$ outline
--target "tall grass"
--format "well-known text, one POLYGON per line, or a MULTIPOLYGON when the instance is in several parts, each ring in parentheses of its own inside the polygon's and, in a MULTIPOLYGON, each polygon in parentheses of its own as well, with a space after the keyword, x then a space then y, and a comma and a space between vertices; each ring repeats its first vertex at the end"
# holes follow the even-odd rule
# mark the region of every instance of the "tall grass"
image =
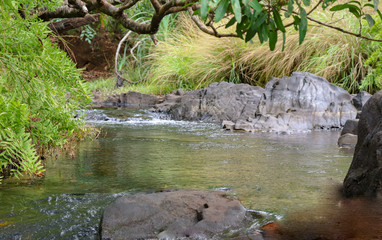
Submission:
MULTIPOLYGON (((205 34, 199 31, 188 18, 182 18, 180 28, 172 37, 155 48, 149 56, 151 66, 149 76, 151 84, 158 85, 162 94, 177 88, 192 89, 205 87, 212 82, 226 80, 224 81, 243 82, 255 85, 264 86, 271 77, 289 76, 293 71, 306 71, 323 77, 343 87, 351 92, 358 91, 360 81, 366 74, 364 63, 366 44, 360 39, 341 33, 332 29, 311 25, 305 40, 300 46, 298 42, 298 32, 288 28, 286 43, 283 52, 280 40, 274 51, 270 51, 267 44, 262 45, 256 40, 251 43, 244 43, 242 39, 230 38, 216 38, 205 34)), ((339 18, 338 25, 351 26, 356 32, 359 26, 355 19, 350 18, 348 14, 343 13, 339 18)), ((330 20, 330 16, 320 11, 313 17, 326 21, 330 20)))

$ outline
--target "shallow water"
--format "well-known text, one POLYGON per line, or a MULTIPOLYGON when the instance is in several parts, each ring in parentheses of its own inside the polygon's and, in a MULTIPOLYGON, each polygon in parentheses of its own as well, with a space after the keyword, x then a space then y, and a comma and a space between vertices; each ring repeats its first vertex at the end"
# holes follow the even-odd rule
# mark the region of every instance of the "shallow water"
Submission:
POLYGON ((101 121, 91 120, 90 124, 102 127, 102 133, 97 140, 81 142, 76 150, 47 160, 45 178, 28 184, 22 183, 17 184, 14 180, 6 181, 0 187, 0 239, 89 239, 97 237, 98 224, 102 210, 105 206, 119 196, 140 191, 153 191, 178 188, 219 190, 238 196, 244 205, 249 208, 267 212, 270 217, 284 216, 289 212, 326 204, 325 199, 330 198, 328 190, 342 181, 350 164, 352 155, 338 148, 335 144, 340 133, 324 131, 284 135, 273 133, 249 133, 225 131, 217 124, 167 120, 142 110, 96 110, 89 115, 98 116, 104 113, 107 117, 101 121))

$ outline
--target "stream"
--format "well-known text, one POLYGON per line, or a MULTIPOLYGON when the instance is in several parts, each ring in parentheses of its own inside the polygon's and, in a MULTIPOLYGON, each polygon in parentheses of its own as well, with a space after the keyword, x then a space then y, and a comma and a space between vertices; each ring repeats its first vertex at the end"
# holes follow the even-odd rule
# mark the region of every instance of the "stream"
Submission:
POLYGON ((92 110, 89 114, 88 124, 101 128, 102 132, 97 139, 80 142, 77 148, 51 157, 47 159, 45 177, 31 182, 7 178, 0 187, 0 239, 98 239, 99 221, 104 208, 118 197, 139 192, 152 192, 169 189, 197 189, 223 191, 236 196, 248 208, 264 213, 269 221, 282 218, 288 213, 326 204, 335 189, 344 178, 352 158, 352 153, 338 148, 336 144, 340 132, 332 131, 317 131, 287 135, 272 133, 250 133, 226 131, 219 124, 167 120, 165 116, 154 114, 144 110, 117 110, 92 110))

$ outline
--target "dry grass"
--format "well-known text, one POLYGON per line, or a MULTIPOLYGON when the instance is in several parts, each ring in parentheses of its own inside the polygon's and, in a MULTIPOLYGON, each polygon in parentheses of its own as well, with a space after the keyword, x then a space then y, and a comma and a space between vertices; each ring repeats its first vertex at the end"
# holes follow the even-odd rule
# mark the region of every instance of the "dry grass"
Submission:
MULTIPOLYGON (((314 25, 310 25, 305 41, 299 46, 298 41, 298 33, 293 28, 288 29, 286 42, 284 51, 282 51, 282 37, 279 35, 279 41, 275 50, 271 52, 267 44, 261 44, 256 40, 251 43, 244 43, 242 39, 232 38, 216 38, 205 34, 199 31, 188 18, 182 18, 179 31, 175 33, 173 38, 159 44, 150 56, 151 69, 149 76, 151 84, 162 86, 160 92, 164 93, 180 87, 187 89, 192 89, 204 87, 215 81, 228 81, 249 83, 255 85, 264 86, 271 77, 289 76, 293 71, 307 71, 323 77, 352 91, 358 88, 358 83, 366 73, 363 64, 365 55, 362 40, 356 38, 331 29, 314 25)), ((336 13, 336 25, 350 26, 351 30, 357 30, 358 24, 355 20, 351 20, 348 13, 336 13)), ((328 22, 332 22, 330 13, 319 12, 313 17, 328 22)))

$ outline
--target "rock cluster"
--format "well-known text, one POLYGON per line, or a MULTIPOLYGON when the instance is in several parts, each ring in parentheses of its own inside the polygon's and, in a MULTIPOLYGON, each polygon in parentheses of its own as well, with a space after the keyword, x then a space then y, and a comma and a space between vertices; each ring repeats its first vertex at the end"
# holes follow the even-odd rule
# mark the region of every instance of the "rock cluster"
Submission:
POLYGON ((364 91, 363 91, 353 96, 352 102, 357 109, 358 111, 356 119, 348 119, 342 129, 340 138, 338 140, 338 145, 343 148, 354 148, 357 142, 358 129, 359 117, 361 113, 362 108, 372 95, 364 91))
POLYGON ((265 89, 244 84, 236 84, 223 82, 219 83, 214 83, 205 89, 193 91, 178 95, 173 94, 167 96, 164 102, 156 105, 156 111, 167 113, 174 119, 183 120, 199 120, 223 123, 224 128, 248 131, 271 131, 282 132, 305 131, 316 129, 329 129, 342 127, 348 119, 355 119, 357 110, 352 103, 352 96, 343 89, 330 83, 325 79, 309 73, 296 72, 290 77, 274 78, 269 81, 265 89))

